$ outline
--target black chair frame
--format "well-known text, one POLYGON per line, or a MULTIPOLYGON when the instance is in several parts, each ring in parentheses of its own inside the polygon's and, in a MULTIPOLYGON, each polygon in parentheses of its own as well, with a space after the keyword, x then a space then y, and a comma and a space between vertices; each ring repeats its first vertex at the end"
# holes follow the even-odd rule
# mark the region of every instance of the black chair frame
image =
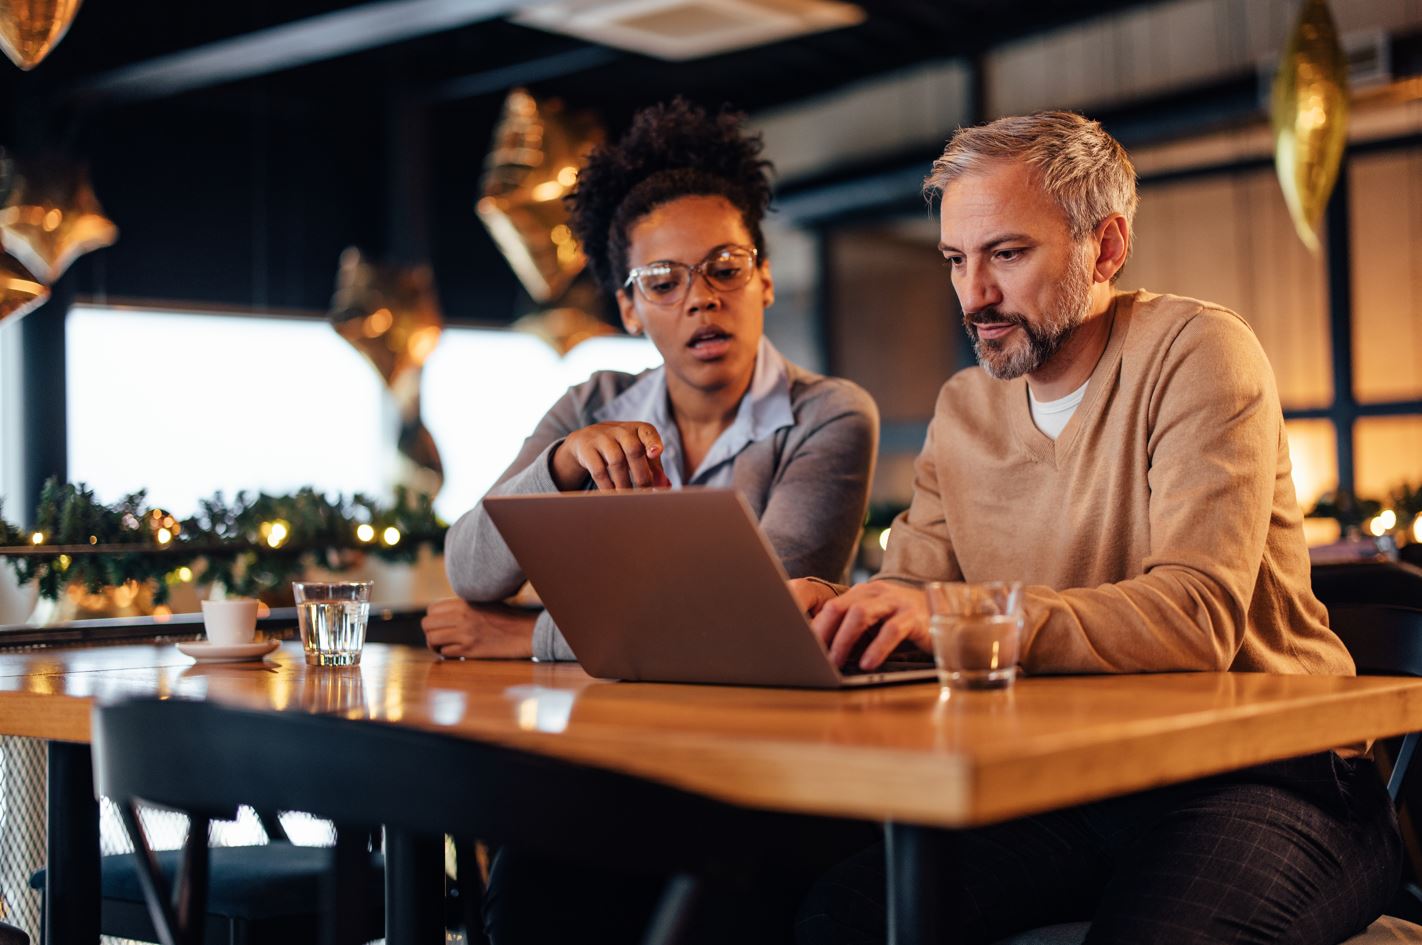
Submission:
MULTIPOLYGON (((139 700, 95 709, 92 727, 96 790, 127 810, 135 802, 188 811, 197 824, 229 815, 242 803, 261 809, 301 809, 337 824, 337 848, 328 896, 325 942, 336 945, 359 942, 359 917, 350 906, 370 824, 433 840, 450 834, 518 845, 531 852, 567 858, 583 854, 600 866, 635 868, 654 864, 671 875, 645 941, 662 945, 680 940, 704 878, 745 865, 814 818, 745 810, 641 779, 445 735, 338 717, 237 710, 199 702, 139 700)), ((146 897, 165 945, 191 945, 201 908, 207 849, 205 828, 190 834, 179 876, 169 889, 150 860, 144 868, 146 897)), ((387 869, 396 869, 394 833, 387 849, 387 869)), ((143 836, 130 818, 136 847, 143 836)), ((398 886, 405 879, 397 873, 387 881, 398 886)))

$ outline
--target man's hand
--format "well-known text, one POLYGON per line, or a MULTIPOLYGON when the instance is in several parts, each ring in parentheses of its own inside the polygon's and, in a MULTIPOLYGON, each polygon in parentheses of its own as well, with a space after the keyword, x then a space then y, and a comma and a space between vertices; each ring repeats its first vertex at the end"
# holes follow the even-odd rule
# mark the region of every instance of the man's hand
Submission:
POLYGON ((445 658, 527 659, 532 657, 532 635, 537 613, 500 604, 470 604, 456 597, 433 602, 420 622, 429 648, 445 658))
POLYGON ((568 435, 553 453, 551 463, 553 477, 560 491, 575 491, 583 488, 590 477, 599 490, 658 487, 670 487, 670 482, 660 463, 664 447, 658 431, 650 423, 634 422, 603 422, 579 429, 568 435))
POLYGON ((871 670, 879 666, 907 638, 926 652, 932 650, 927 602, 921 589, 886 581, 878 581, 854 586, 845 592, 822 603, 812 622, 812 630, 828 648, 831 661, 837 666, 845 665, 861 638, 870 641, 857 662, 862 670, 871 670))

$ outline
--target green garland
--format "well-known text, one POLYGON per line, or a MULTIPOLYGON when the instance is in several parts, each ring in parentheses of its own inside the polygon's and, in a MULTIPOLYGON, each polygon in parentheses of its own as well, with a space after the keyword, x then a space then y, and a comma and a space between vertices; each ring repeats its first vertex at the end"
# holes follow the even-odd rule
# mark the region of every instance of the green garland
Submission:
POLYGON ((1377 515, 1386 509, 1391 509, 1397 516, 1395 530, 1407 534, 1415 517, 1422 513, 1422 482, 1415 486, 1405 480, 1393 490, 1386 501, 1357 497, 1351 493, 1341 490, 1324 494, 1308 513, 1311 517, 1333 518, 1337 520, 1345 533, 1351 528, 1362 528, 1377 515))
POLYGON ((329 498, 309 487, 287 496, 240 492, 230 503, 219 493, 201 502, 197 515, 180 521, 159 508, 146 506, 146 492, 135 492, 108 506, 98 501, 88 486, 48 481, 43 489, 30 534, 5 521, 0 506, 0 547, 21 583, 37 580, 41 596, 57 600, 64 586, 78 582, 91 592, 130 581, 153 585, 155 603, 166 602, 170 584, 192 578, 178 575, 185 569, 204 583, 221 582, 232 595, 248 596, 279 587, 316 563, 337 571, 351 566, 357 553, 371 553, 384 560, 414 562, 422 546, 441 547, 447 526, 434 513, 431 498, 397 487, 393 503, 385 506, 363 495, 329 498), (64 552, 33 554, 66 545, 64 552))

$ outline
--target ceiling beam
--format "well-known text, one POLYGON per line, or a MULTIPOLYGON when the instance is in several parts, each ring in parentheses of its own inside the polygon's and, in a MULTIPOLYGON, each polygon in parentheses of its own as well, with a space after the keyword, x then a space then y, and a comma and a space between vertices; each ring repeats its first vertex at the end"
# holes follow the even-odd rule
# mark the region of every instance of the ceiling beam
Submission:
POLYGON ((82 80, 69 90, 67 97, 80 101, 110 100, 129 101, 158 98, 290 69, 469 25, 541 4, 548 0, 378 0, 131 64, 82 80))
POLYGON ((588 46, 445 81, 432 90, 430 97, 441 102, 472 98, 496 92, 505 92, 514 87, 565 76, 609 64, 621 58, 621 54, 615 50, 599 46, 588 46))

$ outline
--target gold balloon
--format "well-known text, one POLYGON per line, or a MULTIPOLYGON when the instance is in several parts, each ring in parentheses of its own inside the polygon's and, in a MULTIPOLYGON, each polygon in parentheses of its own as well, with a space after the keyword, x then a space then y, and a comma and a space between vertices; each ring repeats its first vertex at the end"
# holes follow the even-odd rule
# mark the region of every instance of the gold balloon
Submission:
POLYGON ((1274 136, 1276 171, 1297 232, 1310 251, 1319 250, 1317 230, 1337 178, 1347 138, 1348 99, 1346 61, 1326 0, 1304 0, 1299 19, 1284 51, 1272 91, 1271 116, 1274 136))
POLYGON ((0 254, 0 322, 12 316, 19 317, 42 305, 50 296, 49 290, 11 256, 0 254))
POLYGON ((0 0, 0 46, 8 57, 22 70, 29 71, 39 64, 64 37, 79 9, 81 0, 0 0))
POLYGON ((0 245, 43 282, 52 285, 81 254, 114 244, 118 235, 117 227, 104 214, 82 166, 66 158, 48 155, 37 158, 12 160, 12 187, 0 212, 0 245))
POLYGON ((513 329, 535 335, 550 345, 560 356, 564 356, 581 342, 593 337, 615 334, 613 328, 580 308, 560 307, 524 316, 513 323, 513 329))
POLYGON ((420 419, 420 379, 422 367, 439 342, 443 322, 429 265, 402 267, 378 265, 367 261, 356 248, 348 248, 342 255, 329 318, 338 333, 354 346, 376 368, 394 399, 400 420, 397 448, 406 464, 399 479, 417 492, 435 495, 442 484, 442 464, 433 438, 420 419))
POLYGON ((518 88, 509 94, 486 163, 477 213, 529 294, 537 301, 546 302, 560 295, 584 266, 586 260, 567 226, 567 215, 562 198, 576 183, 577 170, 589 150, 602 139, 602 131, 595 119, 587 115, 568 115, 558 102, 540 103, 524 90, 518 88))

